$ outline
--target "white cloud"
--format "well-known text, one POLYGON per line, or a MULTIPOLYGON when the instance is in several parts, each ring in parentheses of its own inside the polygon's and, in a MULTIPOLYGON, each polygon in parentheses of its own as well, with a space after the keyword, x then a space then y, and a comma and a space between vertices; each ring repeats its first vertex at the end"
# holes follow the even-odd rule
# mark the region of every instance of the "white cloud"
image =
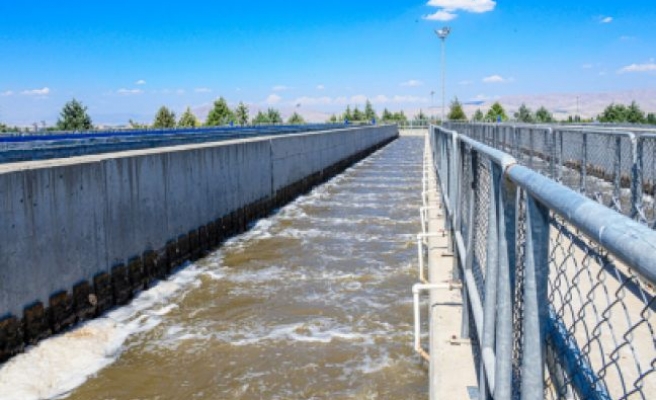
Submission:
POLYGON ((304 106, 330 105, 333 104, 333 98, 326 96, 318 97, 314 97, 304 96, 298 98, 294 100, 294 104, 300 104, 304 106))
POLYGON ((42 96, 46 96, 50 93, 50 89, 47 87, 40 89, 26 90, 21 92, 21 94, 26 95, 42 96))
POLYGON ((139 80, 134 83, 137 85, 145 85, 146 83, 146 81, 142 79, 139 80))
POLYGON ((437 7, 453 11, 461 10, 469 12, 481 13, 491 11, 496 7, 496 1, 488 0, 429 0, 427 4, 429 6, 437 7))
POLYGON ((502 76, 498 75, 493 75, 486 77, 481 80, 485 83, 505 83, 511 81, 511 79, 503 78, 502 76))
POLYGON ((322 84, 318 84, 320 85, 317 85, 316 89, 319 90, 324 90, 325 88, 326 87, 322 84))
POLYGON ((656 62, 655 64, 653 60, 648 63, 642 64, 635 64, 635 63, 624 67, 619 70, 618 73, 644 72, 651 72, 656 71, 656 62))
POLYGON ((401 83, 400 85, 406 87, 416 87, 423 86, 423 82, 418 80, 409 80, 409 81, 401 83))
POLYGON ((289 90, 290 88, 284 85, 277 85, 272 88, 272 91, 277 92, 289 90))
POLYGON ((593 64, 587 63, 581 66, 582 69, 591 69, 593 68, 593 64))
POLYGON ((183 89, 178 89, 177 91, 176 89, 176 93, 177 95, 181 95, 185 94, 185 90, 183 89))
POLYGON ((139 89, 130 89, 122 88, 118 90, 117 89, 117 94, 122 95, 138 95, 143 93, 143 90, 139 89))
POLYGON ((482 13, 492 11, 496 5, 496 1, 490 0, 429 0, 427 4, 428 6, 440 8, 437 12, 423 17, 426 20, 449 21, 457 17, 456 12, 460 11, 476 13, 482 13))
POLYGON ((270 94, 265 101, 266 104, 271 105, 279 104, 282 99, 282 97, 275 94, 270 94))
POLYGON ((465 81, 461 81, 460 80, 459 85, 467 86, 468 85, 472 85, 474 82, 470 80, 463 80, 465 81))
POLYGON ((600 23, 604 24, 608 24, 612 22, 613 20, 613 18, 609 16, 605 17, 601 17, 600 22, 600 23))
POLYGON ((211 93, 212 91, 211 89, 203 87, 199 88, 195 88, 194 91, 197 93, 211 93))
POLYGON ((0 92, 0 96, 7 97, 7 96, 11 96, 15 93, 13 91, 9 90, 8 90, 4 92, 0 92))
POLYGON ((425 20, 446 22, 454 19, 458 16, 457 15, 451 12, 443 10, 440 10, 432 14, 426 15, 423 17, 425 20))

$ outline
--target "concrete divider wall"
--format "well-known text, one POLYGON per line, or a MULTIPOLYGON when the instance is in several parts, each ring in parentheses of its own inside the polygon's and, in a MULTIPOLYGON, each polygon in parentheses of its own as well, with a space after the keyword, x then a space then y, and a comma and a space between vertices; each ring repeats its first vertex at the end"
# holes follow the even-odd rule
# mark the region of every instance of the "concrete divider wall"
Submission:
POLYGON ((0 328, 0 362, 23 349, 24 344, 34 343, 77 322, 99 315, 114 305, 127 303, 134 293, 146 287, 155 279, 161 279, 186 260, 194 260, 229 236, 243 231, 249 221, 262 217, 302 192, 336 174, 344 168, 395 138, 398 134, 395 126, 377 126, 217 143, 212 143, 97 155, 58 160, 0 165, 0 328))

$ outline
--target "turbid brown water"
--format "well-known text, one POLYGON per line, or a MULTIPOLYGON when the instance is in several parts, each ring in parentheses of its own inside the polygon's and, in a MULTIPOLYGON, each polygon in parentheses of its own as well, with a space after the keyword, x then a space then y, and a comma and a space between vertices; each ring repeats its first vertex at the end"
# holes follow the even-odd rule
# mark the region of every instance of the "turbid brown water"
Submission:
POLYGON ((64 398, 73 400, 114 399, 420 399, 427 398, 427 371, 412 350, 412 309, 411 286, 416 281, 414 236, 419 229, 418 212, 420 202, 423 138, 401 138, 331 181, 301 197, 267 219, 259 221, 248 233, 229 240, 218 250, 143 293, 130 304, 65 335, 50 339, 6 364, 0 371, 0 399, 35 399, 64 398))

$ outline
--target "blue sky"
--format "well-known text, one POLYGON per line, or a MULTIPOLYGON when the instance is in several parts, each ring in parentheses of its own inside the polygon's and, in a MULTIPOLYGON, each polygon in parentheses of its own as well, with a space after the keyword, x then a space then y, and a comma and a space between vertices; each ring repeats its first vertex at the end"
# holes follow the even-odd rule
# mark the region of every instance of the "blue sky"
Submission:
POLYGON ((29 2, 9 1, 0 2, 0 122, 23 125, 43 121, 54 123, 63 104, 74 97, 86 104, 95 123, 122 124, 130 118, 149 122, 162 104, 180 112, 188 105, 202 114, 216 97, 223 96, 233 105, 242 100, 253 110, 273 106, 287 113, 295 109, 317 118, 371 100, 379 112, 385 107, 391 110, 435 109, 441 105, 440 42, 432 30, 447 25, 453 29, 446 42, 446 101, 458 96, 461 101, 502 99, 506 96, 530 96, 554 93, 571 94, 656 89, 656 10, 653 0, 509 1, 471 0, 378 1, 373 0, 316 2, 308 1, 191 1, 184 2, 126 1, 98 2, 33 0, 29 2))

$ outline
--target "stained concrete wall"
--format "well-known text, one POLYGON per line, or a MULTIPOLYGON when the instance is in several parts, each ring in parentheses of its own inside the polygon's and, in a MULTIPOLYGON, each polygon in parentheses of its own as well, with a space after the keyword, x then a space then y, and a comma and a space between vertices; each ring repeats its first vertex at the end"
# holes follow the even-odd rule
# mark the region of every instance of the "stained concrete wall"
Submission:
MULTIPOLYGON (((38 335, 30 330, 26 307, 37 303, 40 329, 52 329, 57 314, 69 315, 79 306, 70 291, 79 282, 90 282, 82 296, 100 294, 103 283, 97 277, 103 273, 112 274, 112 285, 125 277, 114 277, 113 266, 128 264, 130 259, 143 256, 145 250, 154 250, 157 257, 170 268, 177 255, 188 260, 189 244, 199 246, 202 241, 215 244, 227 235, 243 230, 244 223, 269 212, 311 185, 326 179, 369 151, 395 138, 398 134, 395 126, 377 126, 226 142, 202 144, 79 157, 75 158, 0 165, 0 316, 14 316, 10 325, 24 329, 16 335, 38 335), (53 304, 52 295, 63 292, 63 304, 53 304)), ((133 278, 131 266, 130 277, 136 289, 143 286, 138 274, 150 274, 145 266, 133 278)), ((0 321, 0 354, 3 346, 3 327, 0 321)), ((115 288, 113 303, 119 295, 115 288)), ((77 318, 72 314, 67 323, 77 318)), ((87 307, 96 307, 91 300, 87 307)))

